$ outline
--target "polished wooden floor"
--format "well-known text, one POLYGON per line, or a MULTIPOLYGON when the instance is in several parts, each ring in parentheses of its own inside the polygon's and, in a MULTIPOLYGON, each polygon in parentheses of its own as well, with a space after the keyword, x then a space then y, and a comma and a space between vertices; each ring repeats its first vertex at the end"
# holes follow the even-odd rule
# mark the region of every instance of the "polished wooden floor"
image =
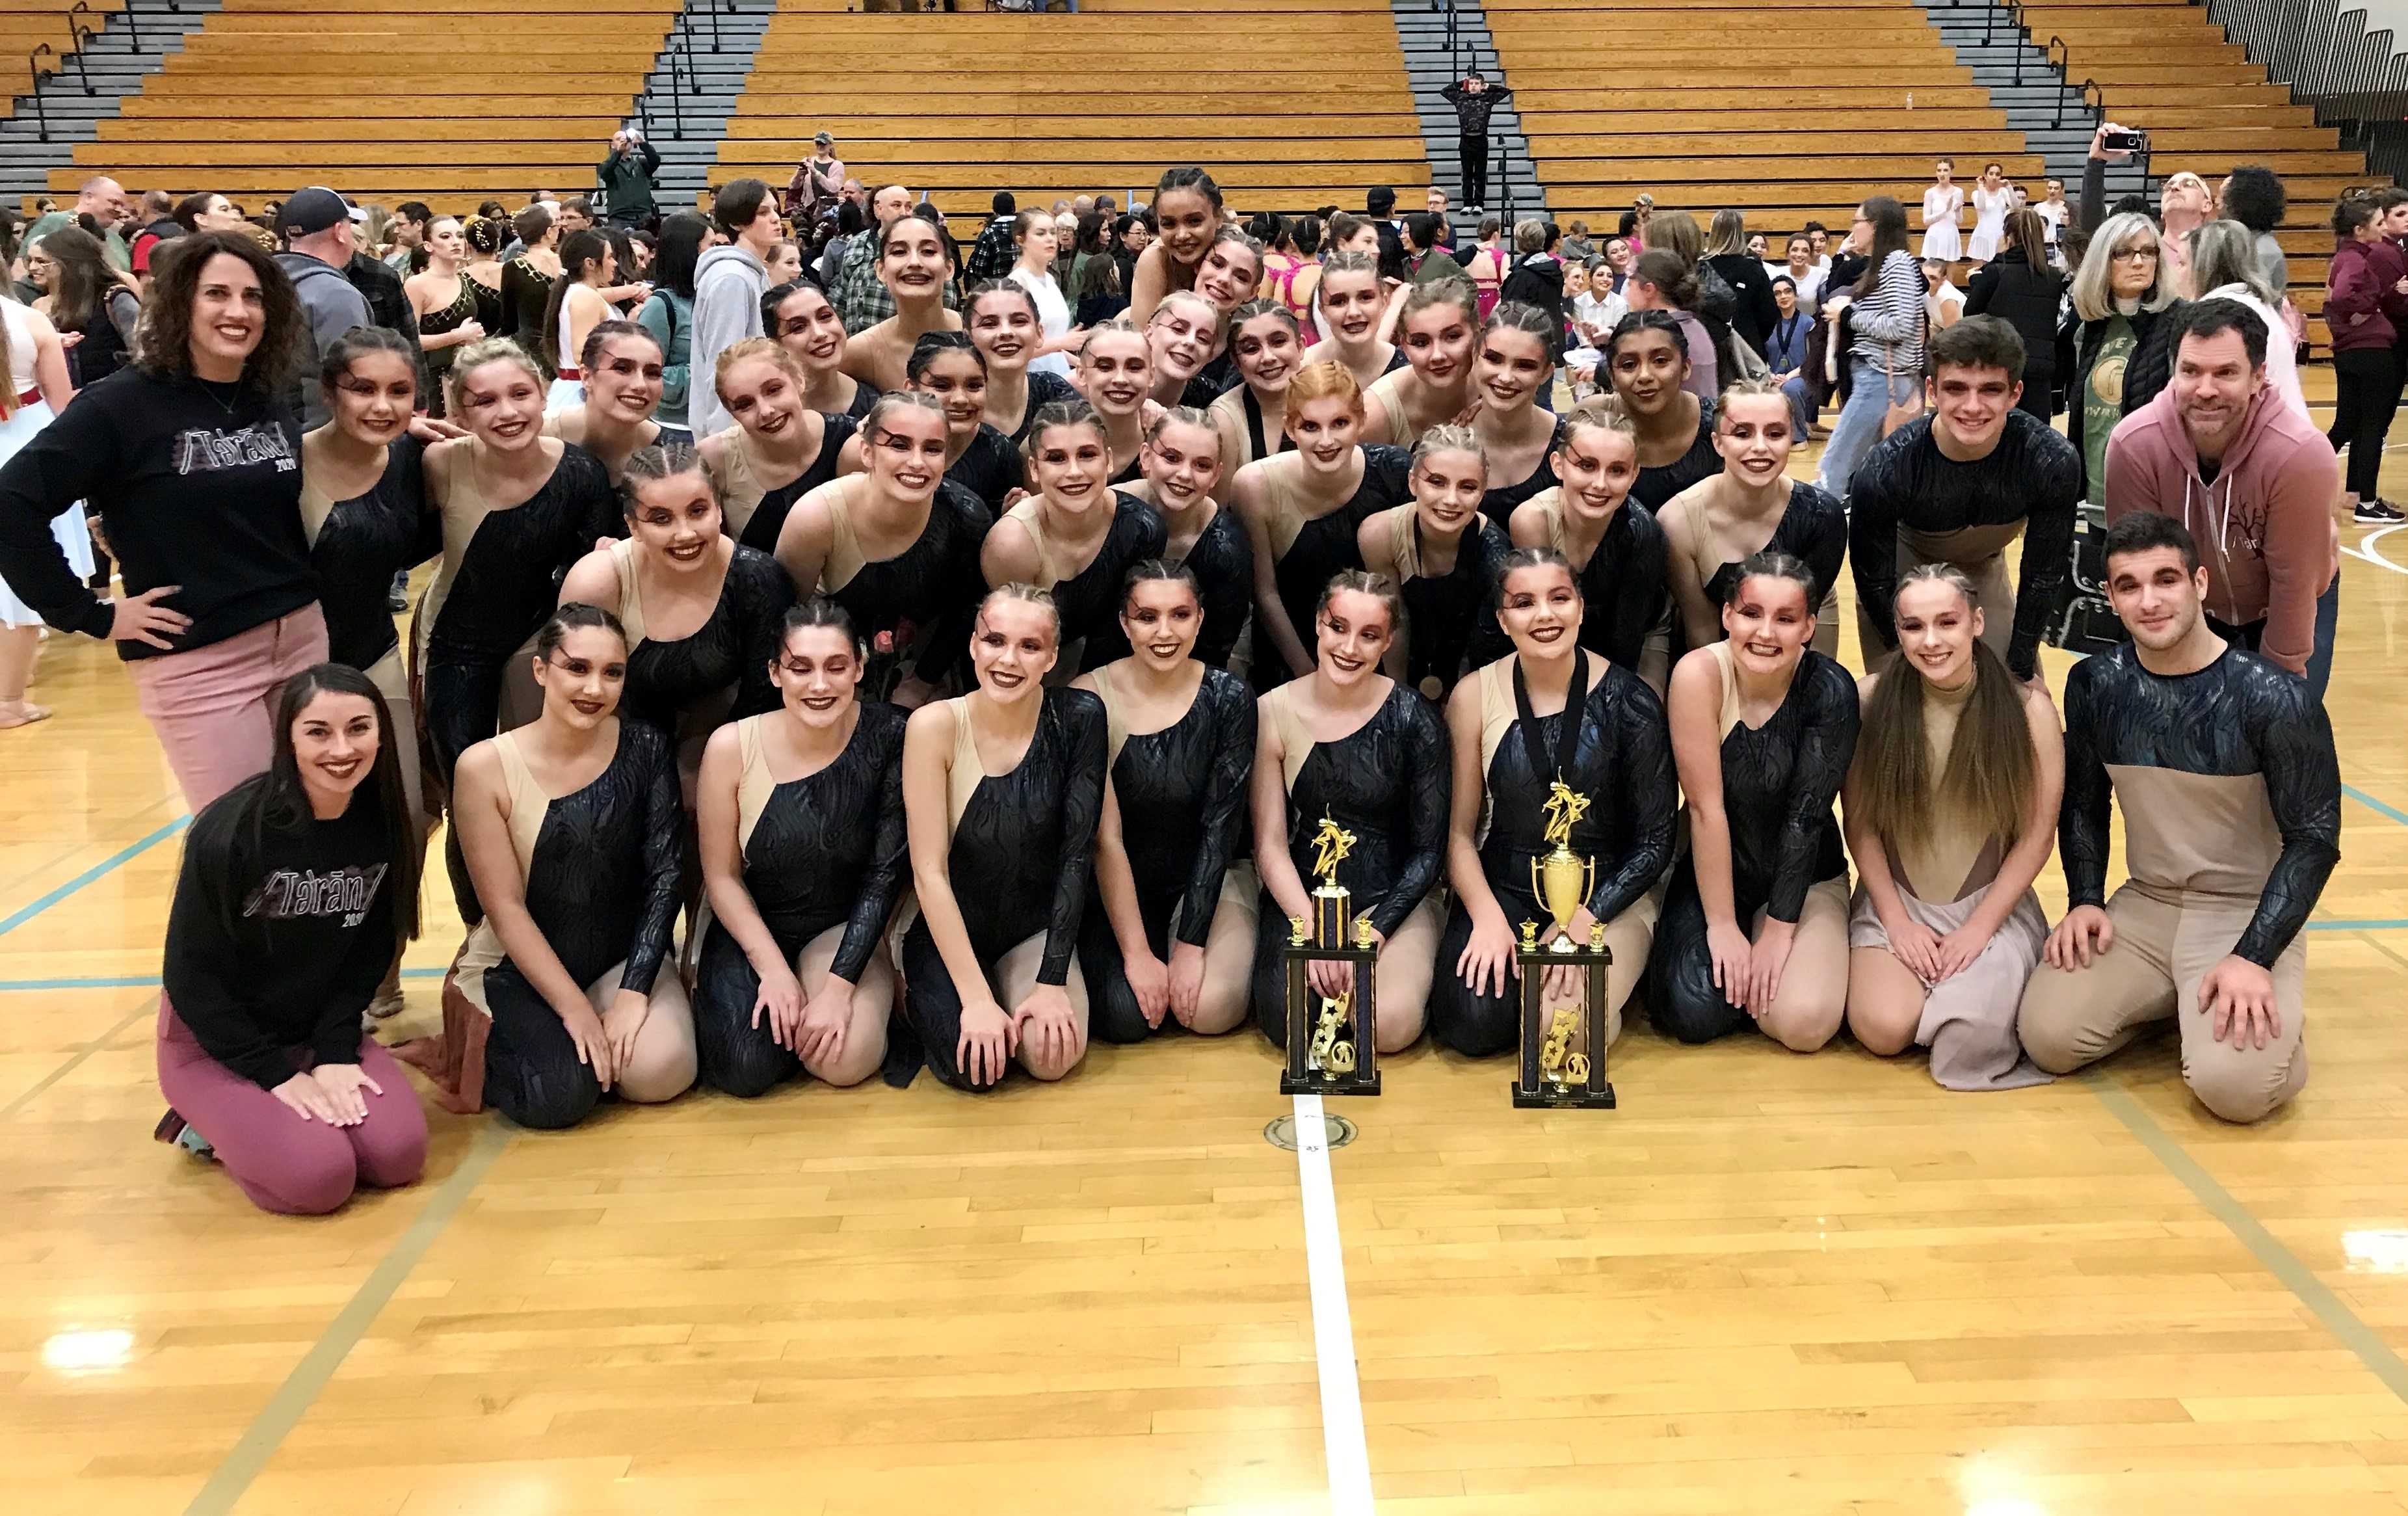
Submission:
MULTIPOLYGON (((59 715, 0 744, 0 1509, 12 1512, 575 1513, 1287 1513, 1365 1509, 1329 1493, 1297 1161, 1262 1135, 1289 1107, 1258 1037, 1098 1050, 1071 1080, 974 1101, 924 1079, 909 1092, 794 1087, 752 1105, 703 1094, 552 1136, 437 1115, 426 1182, 311 1223, 259 1215, 219 1171, 156 1144, 150 1021, 180 805, 121 671, 99 647, 54 638, 37 689, 59 715)), ((2344 852, 2311 938, 2314 1076, 2297 1107, 2255 1131, 2225 1129, 2189 1102, 2162 1042, 2053 1086, 2000 1095, 1944 1094, 1914 1058, 1885 1064, 1845 1043, 1805 1059, 1746 1040, 1687 1051, 1635 1030, 1617 1051, 1618 1113, 1544 1115, 1508 1108, 1505 1067, 1419 1050, 1389 1064, 1385 1097, 1343 1106, 1361 1135, 1330 1155, 1369 1461, 1380 1510, 1422 1516, 1593 1512, 2127 1513, 2408 1512, 2408 537, 2344 524, 2345 596, 2331 701, 2346 783, 2344 852)), ((406 1026, 425 1026, 456 926, 443 900, 417 953, 406 1026)))

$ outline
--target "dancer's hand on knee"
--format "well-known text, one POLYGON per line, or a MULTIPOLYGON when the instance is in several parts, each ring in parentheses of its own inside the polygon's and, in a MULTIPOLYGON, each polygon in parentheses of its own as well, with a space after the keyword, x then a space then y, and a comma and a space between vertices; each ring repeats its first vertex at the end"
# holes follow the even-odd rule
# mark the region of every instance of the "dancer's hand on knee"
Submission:
POLYGON ((1938 972, 1928 982, 1936 984, 1963 971, 1978 959, 1993 938, 1994 933, 1979 924, 1977 921, 1968 921, 1937 940, 1935 956, 1938 972))
POLYGON ((2043 950, 2043 959, 2050 966, 2065 971, 2088 968, 2096 957, 2113 949, 2115 933, 2113 920, 2102 907, 2084 904, 2071 908, 2050 933, 2043 950))
POLYGON ((1080 1050, 1075 1013, 1066 987, 1039 982, 1015 1009, 1012 1017, 1018 1031, 1017 1042, 1024 1050, 1034 1049, 1032 1055, 1060 1065, 1075 1061, 1080 1050))
POLYGON ((1749 1009, 1753 945, 1734 921, 1708 922, 1707 941, 1712 964, 1713 982, 1727 1002, 1749 1009))
POLYGON ((855 985, 830 973, 819 992, 798 1008, 795 1040, 787 1045, 804 1061, 826 1063, 842 1055, 853 1010, 855 985))
POLYGON ((981 1085, 991 1084, 1001 1079, 1007 1061, 1018 1043, 1018 1026, 993 998, 984 998, 964 1003, 956 1051, 956 1065, 970 1083, 981 1085))
POLYGON ((611 1046, 602 1020, 585 1001, 580 999, 571 1006, 556 1008, 581 1063, 592 1068, 601 1088, 608 1091, 614 1083, 615 1070, 611 1046))
POLYGON ((1124 974, 1148 1027, 1158 1029, 1171 1008, 1171 977, 1169 968, 1146 947, 1141 945, 1136 952, 1124 951, 1124 974))
POLYGON ((2280 1014, 2274 1004, 2272 974, 2263 966, 2236 955, 2227 955, 2201 980, 2198 994, 2201 1012, 2210 1016, 2213 1039, 2236 1047, 2262 1050, 2281 1035, 2280 1014))
POLYGON ((766 1014, 774 1043, 791 1051, 800 1051, 797 1039, 804 1023, 804 992, 793 971, 780 963, 760 974, 760 983, 751 1020, 752 1027, 759 1029, 766 1014))
POLYGON ((1520 965, 1512 927, 1501 910, 1490 910, 1474 915, 1472 929, 1455 970, 1473 994, 1503 995, 1512 981, 1520 978, 1520 965))
POLYGON ((1200 993, 1205 965, 1204 946, 1181 941, 1173 945, 1168 966, 1169 1014, 1182 1025, 1192 1027, 1200 1000, 1200 993))
POLYGON ((1770 1008, 1780 988, 1796 933, 1796 923, 1768 917, 1762 925, 1751 953, 1749 975, 1749 999, 1744 1008, 1759 1021, 1770 1008))
POLYGON ((306 1121, 314 1119, 331 1124, 341 1124, 337 1119, 336 1108, 322 1086, 308 1073, 296 1073, 271 1090, 277 1099, 306 1121))
POLYGON ((356 1064, 324 1064, 312 1068, 311 1076, 324 1093, 336 1114, 336 1125, 359 1125, 366 1116, 366 1106, 363 1089, 381 1095, 381 1088, 356 1064))
POLYGON ((1892 954, 1928 985, 1937 982, 1943 976, 1941 970, 1940 938, 1924 923, 1903 914, 1894 922, 1884 921, 1884 929, 1888 937, 1892 954))
POLYGON ((614 1074, 624 1070, 631 1063, 636 1041, 649 1015, 649 994, 623 989, 615 994, 609 1007, 600 1020, 609 1046, 614 1074))

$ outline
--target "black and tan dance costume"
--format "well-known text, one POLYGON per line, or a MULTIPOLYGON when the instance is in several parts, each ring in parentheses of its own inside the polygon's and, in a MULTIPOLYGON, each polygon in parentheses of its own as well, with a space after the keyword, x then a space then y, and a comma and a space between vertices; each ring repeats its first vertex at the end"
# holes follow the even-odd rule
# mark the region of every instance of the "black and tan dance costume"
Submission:
MULTIPOLYGON (((1190 656, 1213 667, 1228 668, 1252 610, 1254 585, 1253 549, 1241 520, 1230 506, 1216 502, 1213 517, 1177 561, 1195 576, 1203 622, 1190 656)), ((1087 663, 1093 668, 1131 654, 1131 649, 1116 619, 1090 635, 1087 663)), ((1140 485, 1138 490, 1122 492, 1125 496, 1154 504, 1151 485, 1140 485)))
MULTIPOLYGON (((1412 502, 1410 452, 1398 446, 1362 444, 1362 480, 1347 502, 1321 516, 1307 516, 1299 484, 1303 470, 1301 453, 1282 453, 1254 465, 1264 469, 1262 483, 1269 518, 1268 536, 1280 601, 1308 656, 1315 646, 1314 615, 1322 594, 1332 575, 1363 566, 1358 541, 1359 526, 1371 513, 1412 502)), ((1254 688, 1264 692, 1294 677, 1267 636, 1258 636, 1251 672, 1254 688)))
POLYGON ((826 500, 832 536, 817 590, 845 608, 873 650, 871 669, 898 668, 907 658, 916 678, 934 685, 966 670, 968 640, 977 604, 985 592, 979 553, 993 519, 969 491, 940 480, 928 507, 925 522, 911 545, 891 558, 867 561, 851 521, 853 496, 867 476, 852 476, 835 482, 826 500))
POLYGON ((1676 495, 1724 470, 1724 461, 1714 446, 1716 406, 1713 400, 1700 399, 1698 429, 1686 452, 1667 465, 1640 467, 1628 498, 1657 512, 1676 495))
POLYGON ((700 626, 683 636, 666 640, 649 636, 640 593, 637 542, 621 538, 609 550, 618 582, 617 612, 629 648, 622 713, 655 724, 679 741, 698 740, 727 719, 740 719, 778 708, 780 697, 767 672, 778 651, 781 621, 796 598, 791 579, 768 553, 734 543, 714 608, 700 626))
MULTIPOLYGON (((1575 577, 1585 604, 1579 634, 1580 644, 1657 686, 1669 679, 1672 626, 1665 535, 1654 510, 1632 495, 1619 506, 1586 562, 1574 565, 1575 577)), ((1531 497, 1546 522, 1545 546, 1570 558, 1566 507, 1559 488, 1531 497)))
POLYGON ((772 488, 763 484, 764 466, 755 455, 753 440, 740 426, 729 429, 714 472, 714 486, 723 503, 724 530, 745 546, 774 554, 783 524, 794 505, 812 490, 838 477, 840 453, 858 430, 856 419, 840 413, 819 415, 824 432, 819 448, 796 479, 772 488))
MULTIPOLYGON (((1067 985, 1090 891, 1094 836, 1100 814, 1106 770, 1107 719, 1102 702, 1088 691, 1065 688, 1042 691, 1043 707, 1021 761, 1007 774, 987 776, 982 767, 966 696, 954 700, 954 747, 947 788, 952 834, 946 871, 972 950, 991 983, 1005 954, 1041 933, 1044 946, 1036 981, 1045 985, 1067 985)), ((904 1006, 932 1073, 955 1089, 978 1090, 956 1062, 964 1002, 924 917, 915 916, 902 937, 899 962, 905 982, 904 1006)))
POLYGON ((1410 502, 1376 514, 1366 522, 1371 532, 1385 534, 1406 614, 1400 632, 1406 644, 1406 683, 1434 702, 1443 703, 1462 676, 1511 652, 1511 644, 1496 620, 1499 565, 1512 548, 1504 530, 1484 515, 1473 514, 1460 534, 1450 571, 1433 576, 1423 569, 1418 508, 1410 502))
POLYGON ((1126 653, 1118 641, 1118 622, 1127 573, 1137 564, 1161 555, 1167 540, 1165 525, 1151 505, 1127 493, 1112 492, 1113 521, 1086 565, 1066 574, 1044 533, 1042 497, 1033 494, 1015 505, 1005 517, 1020 525, 1036 550, 1038 565, 1029 582, 1053 594, 1059 624, 1059 643, 1064 654, 1053 677, 1063 679, 1126 653))
MULTIPOLYGON (((906 711, 883 703, 866 702, 844 749, 827 766, 784 784, 773 780, 762 740, 763 724, 786 718, 777 710, 737 723, 739 757, 738 837, 744 889, 790 966, 818 936, 843 928, 827 972, 856 986, 882 942, 892 913, 909 880, 908 838, 901 781, 906 711)), ((706 925, 696 967, 694 1009, 700 1078, 717 1089, 741 1096, 757 1096, 803 1069, 799 1056, 775 1040, 766 1016, 753 1023, 761 979, 737 939, 713 919, 706 925)))
MULTIPOLYGON (((1474 673, 1481 704, 1481 765, 1485 783, 1478 841, 1484 877, 1512 928, 1534 921, 1544 930, 1552 920, 1532 890, 1533 864, 1554 850, 1544 837, 1553 782, 1558 776, 1573 793, 1590 800, 1566 844, 1578 857, 1594 862, 1594 887, 1584 901, 1595 921, 1605 925, 1612 960, 1608 971, 1607 1041, 1618 1035, 1624 1006, 1646 969, 1661 902, 1656 891, 1671 857, 1677 795, 1665 708, 1637 674, 1584 651, 1563 711, 1541 717, 1532 712, 1517 655, 1484 665, 1474 673), (1567 732, 1567 713, 1573 713, 1578 725, 1567 732)), ((1510 980, 1502 994, 1470 989, 1455 966, 1469 945, 1474 922, 1458 898, 1440 936, 1430 1008, 1430 1032, 1439 1042, 1467 1055, 1485 1057, 1519 1044, 1523 988, 1510 980)))
POLYGON ((405 435, 389 443, 384 474, 364 495, 333 501, 308 479, 306 440, 300 510, 328 633, 328 660, 365 671, 386 700, 396 732, 410 734, 396 748, 412 816, 427 816, 411 689, 399 637, 385 596, 395 574, 415 566, 439 551, 439 522, 426 508, 422 445, 405 435))

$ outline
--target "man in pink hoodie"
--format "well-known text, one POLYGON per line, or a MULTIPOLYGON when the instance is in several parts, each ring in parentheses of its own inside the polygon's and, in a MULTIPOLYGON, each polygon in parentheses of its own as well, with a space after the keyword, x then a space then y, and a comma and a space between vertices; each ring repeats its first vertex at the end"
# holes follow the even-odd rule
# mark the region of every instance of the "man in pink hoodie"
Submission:
POLYGON ((2108 448, 2105 493, 2108 522, 2137 511, 2156 512, 2182 522, 2197 539, 2209 579, 2210 621, 2221 636, 2307 679, 2320 702, 2329 678, 2338 593, 2338 533, 2331 513, 2340 493, 2335 455, 2324 437, 2291 411, 2265 382, 2266 324, 2254 311, 2235 301, 2207 298, 2175 312, 2173 379, 2157 397, 2116 425, 2108 448))

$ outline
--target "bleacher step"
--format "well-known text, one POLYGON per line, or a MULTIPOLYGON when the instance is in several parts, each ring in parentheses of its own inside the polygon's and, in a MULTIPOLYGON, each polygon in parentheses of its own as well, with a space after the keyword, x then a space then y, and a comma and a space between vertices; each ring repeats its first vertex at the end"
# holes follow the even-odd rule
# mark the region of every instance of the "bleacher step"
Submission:
MULTIPOLYGON (((1467 205, 1460 163, 1458 117, 1439 92, 1474 66, 1496 85, 1510 88, 1479 0, 1453 0, 1456 44, 1449 48, 1446 13, 1433 10, 1429 0, 1389 0, 1434 186, 1446 190, 1457 213, 1467 205)), ((1493 112, 1489 127, 1488 211, 1546 215, 1546 202, 1516 109, 1510 102, 1493 112)), ((1458 213, 1455 230, 1459 240, 1472 232, 1458 213)), ((1400 193, 1398 209, 1407 212, 1418 208, 1400 193)))

